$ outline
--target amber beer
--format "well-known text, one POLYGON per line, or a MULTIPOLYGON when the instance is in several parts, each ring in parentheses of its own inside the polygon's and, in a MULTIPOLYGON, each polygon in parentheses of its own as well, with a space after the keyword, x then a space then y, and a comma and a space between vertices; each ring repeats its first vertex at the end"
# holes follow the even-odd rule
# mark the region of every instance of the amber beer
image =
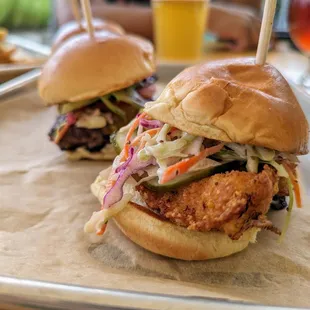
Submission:
POLYGON ((208 7, 208 0, 152 0, 153 15, 155 36, 155 40, 157 55, 158 59, 162 61, 175 62, 194 62, 198 60, 202 57, 203 45, 203 37, 206 30, 206 26, 208 7))
POLYGON ((291 0, 290 8, 289 12, 289 16, 290 34, 293 41, 302 52, 309 56, 310 56, 310 0, 291 0))

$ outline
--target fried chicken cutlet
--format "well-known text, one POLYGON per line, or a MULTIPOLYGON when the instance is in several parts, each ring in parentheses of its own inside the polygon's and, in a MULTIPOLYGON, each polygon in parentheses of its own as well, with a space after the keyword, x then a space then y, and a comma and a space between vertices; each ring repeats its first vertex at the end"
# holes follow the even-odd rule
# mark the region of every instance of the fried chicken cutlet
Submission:
POLYGON ((275 170, 265 164, 263 171, 257 174, 246 172, 234 171, 222 174, 217 174, 193 183, 173 191, 162 193, 152 191, 140 184, 137 188, 149 208, 176 224, 188 228, 186 229, 205 232, 213 230, 224 232, 232 239, 239 239, 243 231, 251 227, 257 227, 270 229, 279 234, 279 232, 265 216, 269 209, 272 198, 278 191, 278 178, 275 170))

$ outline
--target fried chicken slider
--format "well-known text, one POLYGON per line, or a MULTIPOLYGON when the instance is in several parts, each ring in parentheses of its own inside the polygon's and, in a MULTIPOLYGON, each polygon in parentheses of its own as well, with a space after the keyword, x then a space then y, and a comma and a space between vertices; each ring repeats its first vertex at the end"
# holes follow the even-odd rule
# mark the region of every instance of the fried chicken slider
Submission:
POLYGON ((116 140, 124 146, 109 171, 102 172, 91 187, 92 191, 102 204, 101 211, 95 212, 85 227, 85 232, 103 234, 109 219, 113 218, 120 229, 131 240, 149 251, 170 257, 187 260, 203 260, 227 256, 245 249, 250 242, 254 242, 258 231, 264 229, 283 236, 287 229, 295 195, 297 207, 301 205, 299 188, 295 169, 298 163, 297 155, 308 153, 308 124, 301 108, 287 82, 273 66, 266 64, 262 66, 256 65, 254 59, 244 58, 200 64, 186 69, 170 82, 156 101, 147 103, 144 111, 128 126, 119 130, 116 140), (267 214, 274 197, 284 200, 289 195, 288 214, 281 230, 273 225, 267 214))

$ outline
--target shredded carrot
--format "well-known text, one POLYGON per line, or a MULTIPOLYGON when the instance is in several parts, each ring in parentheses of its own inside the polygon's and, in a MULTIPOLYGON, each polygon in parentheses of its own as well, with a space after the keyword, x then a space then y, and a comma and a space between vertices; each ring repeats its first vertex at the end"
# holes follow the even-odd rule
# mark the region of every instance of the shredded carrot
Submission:
POLYGON ((159 184, 163 184, 168 182, 175 178, 175 177, 185 173, 193 166, 201 160, 208 156, 209 156, 220 151, 224 145, 223 143, 222 143, 215 146, 208 148, 205 149, 198 154, 187 159, 181 161, 173 165, 168 167, 164 172, 162 177, 159 184))
MULTIPOLYGON (((159 129, 161 128, 153 128, 155 129, 150 129, 146 131, 145 131, 134 139, 130 144, 127 145, 131 146, 135 146, 139 145, 138 151, 139 150, 140 150, 144 147, 146 142, 144 143, 143 144, 142 142, 143 146, 141 145, 141 139, 146 135, 144 134, 148 134, 152 137, 161 130, 159 129), (140 142, 140 146, 139 144, 140 142)), ((121 161, 125 161, 127 159, 125 153, 125 152, 121 154, 121 161)))
POLYGON ((145 117, 147 113, 143 112, 136 118, 129 130, 126 136, 124 148, 124 158, 125 160, 128 158, 130 146, 130 140, 134 132, 138 127, 141 119, 145 117))
POLYGON ((54 141, 57 145, 58 144, 64 136, 68 130, 71 125, 67 123, 63 126, 62 126, 60 130, 58 130, 57 134, 54 141))
POLYGON ((286 162, 283 162, 283 165, 288 174, 291 181, 293 185, 294 195, 295 193, 296 204, 298 208, 300 208, 302 207, 302 203, 301 198, 300 189, 299 185, 298 180, 295 174, 286 162))
POLYGON ((153 128, 155 129, 150 129, 146 131, 145 131, 134 139, 131 144, 131 146, 137 146, 143 137, 147 134, 148 134, 152 137, 160 131, 160 128, 153 128))
POLYGON ((72 113, 68 113, 66 116, 66 121, 63 126, 59 129, 58 128, 57 133, 54 140, 54 143, 58 144, 64 136, 68 130, 71 125, 75 124, 76 120, 76 116, 72 113))
POLYGON ((97 235, 100 236, 98 235, 103 235, 107 227, 107 224, 104 224, 101 228, 101 229, 96 232, 96 236, 97 235))

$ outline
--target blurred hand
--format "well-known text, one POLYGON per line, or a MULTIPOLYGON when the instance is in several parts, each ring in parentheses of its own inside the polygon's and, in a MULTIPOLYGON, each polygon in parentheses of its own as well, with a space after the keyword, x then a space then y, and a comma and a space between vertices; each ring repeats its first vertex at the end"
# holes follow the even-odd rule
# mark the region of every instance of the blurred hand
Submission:
POLYGON ((210 19, 210 31, 216 34, 220 40, 227 41, 230 48, 235 51, 244 51, 250 49, 256 48, 258 43, 259 36, 261 23, 260 19, 256 17, 254 11, 250 10, 233 7, 219 7, 217 6, 212 9, 210 19))

